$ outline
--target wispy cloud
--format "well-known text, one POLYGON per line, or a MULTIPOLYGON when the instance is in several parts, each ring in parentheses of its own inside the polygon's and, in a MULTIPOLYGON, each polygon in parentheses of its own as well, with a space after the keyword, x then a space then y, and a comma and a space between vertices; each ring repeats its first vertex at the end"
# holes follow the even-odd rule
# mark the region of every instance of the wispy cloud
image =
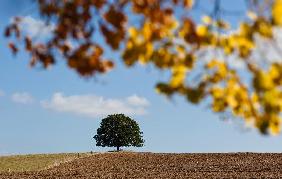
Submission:
POLYGON ((0 89, 0 97, 5 96, 5 92, 4 91, 0 89))
POLYGON ((41 104, 44 108, 60 112, 64 112, 76 114, 94 118, 103 116, 114 113, 123 113, 129 115, 145 115, 147 112, 147 108, 150 102, 145 98, 135 95, 122 99, 107 99, 102 96, 97 96, 92 94, 84 95, 78 95, 66 96, 62 93, 55 93, 50 100, 45 100, 41 101, 41 104))
POLYGON ((9 152, 4 149, 1 149, 0 147, 0 156, 8 156, 13 154, 9 152))
POLYGON ((21 29, 30 36, 33 37, 41 38, 45 38, 49 37, 54 30, 55 28, 54 24, 47 24, 43 21, 39 19, 36 19, 30 16, 23 16, 25 17, 21 17, 20 28, 21 29))
POLYGON ((29 93, 23 92, 16 92, 18 93, 14 93, 11 98, 12 100, 13 101, 17 103, 26 104, 28 104, 33 103, 34 99, 33 98, 29 93))
POLYGON ((149 106, 150 104, 148 100, 146 98, 140 97, 135 94, 136 95, 134 95, 127 97, 126 101, 127 99, 128 104, 135 106, 142 106, 146 107, 144 106, 149 106))

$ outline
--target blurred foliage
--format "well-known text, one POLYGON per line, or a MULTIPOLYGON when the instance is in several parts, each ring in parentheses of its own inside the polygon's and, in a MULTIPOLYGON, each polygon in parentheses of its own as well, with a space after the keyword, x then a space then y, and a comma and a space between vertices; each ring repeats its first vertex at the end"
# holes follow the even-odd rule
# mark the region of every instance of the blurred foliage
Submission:
MULTIPOLYGON (((214 12, 211 14, 202 14, 202 22, 195 21, 189 12, 196 6, 197 0, 92 0, 37 0, 39 10, 46 23, 54 23, 55 27, 52 38, 42 43, 36 43, 28 36, 22 34, 18 26, 22 18, 17 16, 6 30, 6 37, 15 36, 17 40, 23 41, 26 51, 31 54, 31 65, 33 66, 38 63, 48 67, 56 62, 56 54, 61 54, 66 60, 69 67, 75 70, 82 76, 90 76, 106 72, 114 67, 113 61, 103 58, 104 46, 98 43, 95 34, 99 34, 103 36, 107 45, 113 50, 121 53, 123 61, 127 66, 131 66, 138 62, 142 64, 152 64, 158 69, 171 70, 171 79, 167 82, 163 82, 156 85, 157 91, 168 96, 175 94, 183 95, 189 101, 197 104, 205 99, 210 98, 212 110, 216 112, 231 112, 234 117, 240 117, 257 128, 264 134, 279 134, 281 126, 282 94, 281 90, 282 78, 282 64, 278 62, 273 62, 266 65, 255 64, 252 60, 252 53, 256 48, 255 37, 259 37, 264 39, 273 40, 273 29, 281 27, 282 23, 282 0, 246 0, 249 9, 245 12, 245 20, 241 21, 237 29, 230 29, 229 22, 220 16, 221 8, 221 0, 213 0, 214 12), (218 59, 216 55, 206 62, 197 79, 192 81, 186 79, 198 72, 199 62, 204 62, 197 53, 207 49, 220 49, 226 59, 231 56, 236 56, 237 60, 245 65, 244 75, 241 74, 225 60, 218 59), (245 76, 252 78, 248 82, 244 81, 245 76), (74 46, 70 45, 69 41, 76 42, 74 46), (128 20, 134 17, 134 24, 128 20)), ((14 53, 18 52, 17 42, 10 42, 9 46, 14 53)))

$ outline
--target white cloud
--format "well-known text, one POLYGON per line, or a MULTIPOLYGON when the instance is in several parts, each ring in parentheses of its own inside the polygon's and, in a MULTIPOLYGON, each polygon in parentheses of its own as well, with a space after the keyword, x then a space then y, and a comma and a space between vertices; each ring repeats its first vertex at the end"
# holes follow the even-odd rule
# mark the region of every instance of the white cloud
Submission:
POLYGON ((124 99, 105 99, 104 97, 91 94, 85 95, 78 95, 66 96, 62 93, 55 93, 50 100, 45 100, 41 101, 41 104, 44 108, 60 112, 66 112, 85 116, 94 118, 103 116, 114 113, 123 113, 129 115, 143 115, 147 113, 146 107, 150 104, 147 99, 140 97, 136 95, 131 96, 124 99))
POLYGON ((29 93, 23 92, 21 93, 14 93, 11 98, 12 98, 13 101, 17 103, 26 104, 28 104, 33 103, 34 99, 33 98, 29 93))
POLYGON ((135 106, 149 106, 150 104, 148 100, 146 98, 140 97, 136 95, 132 95, 132 96, 127 97, 127 100, 128 104, 135 106))
POLYGON ((48 24, 48 25, 43 21, 39 19, 36 19, 30 16, 23 16, 25 17, 21 17, 20 28, 21 29, 26 33, 32 37, 46 38, 49 37, 54 30, 55 28, 54 24, 48 24))

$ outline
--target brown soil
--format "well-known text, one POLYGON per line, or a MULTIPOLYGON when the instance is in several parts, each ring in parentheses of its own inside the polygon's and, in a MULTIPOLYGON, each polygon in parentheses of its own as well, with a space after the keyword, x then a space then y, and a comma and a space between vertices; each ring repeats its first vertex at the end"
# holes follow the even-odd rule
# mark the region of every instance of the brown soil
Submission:
POLYGON ((151 178, 232 178, 282 178, 282 154, 270 154, 248 153, 236 153, 200 154, 172 154, 150 153, 131 153, 122 152, 118 153, 112 153, 98 154, 76 160, 68 163, 64 163, 58 166, 46 170, 30 172, 10 173, 1 173, 0 178, 9 178, 13 179, 24 178, 40 179, 42 178, 53 179, 61 178, 65 179, 78 178, 151 178))

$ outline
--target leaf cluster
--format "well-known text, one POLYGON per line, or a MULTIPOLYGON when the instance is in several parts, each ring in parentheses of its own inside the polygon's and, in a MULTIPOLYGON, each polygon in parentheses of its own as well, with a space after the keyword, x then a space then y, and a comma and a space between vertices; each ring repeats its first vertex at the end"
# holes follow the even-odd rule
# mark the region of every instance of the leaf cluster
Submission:
MULTIPOLYGON (((114 67, 113 60, 105 59, 103 54, 105 47, 97 42, 97 34, 102 35, 107 45, 113 50, 120 52, 124 63, 130 67, 137 63, 145 65, 152 64, 156 69, 167 70, 171 72, 170 79, 166 82, 161 82, 156 85, 157 91, 167 96, 179 94, 185 97, 188 101, 197 104, 211 97, 211 109, 215 112, 231 112, 234 117, 238 117, 257 128, 264 134, 278 134, 281 126, 281 103, 282 99, 281 84, 282 68, 281 63, 271 62, 264 66, 252 63, 253 53, 257 46, 255 39, 258 37, 272 41, 274 37, 273 29, 282 27, 282 0, 248 0, 248 8, 246 20, 241 21, 237 29, 230 30, 230 23, 220 16, 220 0, 214 0, 215 11, 213 15, 203 14, 202 22, 196 22, 189 14, 197 3, 192 0, 87 0, 38 0, 39 9, 42 16, 49 22, 56 23, 52 38, 46 42, 37 43, 27 36, 22 37, 22 33, 18 26, 21 21, 20 17, 15 18, 14 22, 6 28, 6 37, 14 36, 18 39, 24 41, 26 51, 30 53, 32 58, 31 65, 39 63, 46 67, 56 62, 55 55, 59 52, 66 59, 68 66, 83 76, 92 76, 96 73, 105 73, 114 67), (198 54, 207 49, 218 49, 222 51, 225 58, 233 56, 245 65, 244 75, 251 78, 250 82, 244 81, 244 77, 225 60, 219 60, 216 56, 212 56, 205 63, 198 54), (199 73, 198 78, 191 82, 187 78, 199 73), (205 64, 200 73, 197 67, 202 63, 205 64), (75 41, 77 46, 71 46, 68 41, 75 41), (178 11, 186 12, 182 16, 178 11), (130 23, 131 18, 138 19, 130 23)), ((14 54, 19 50, 13 41, 9 45, 14 54)))

